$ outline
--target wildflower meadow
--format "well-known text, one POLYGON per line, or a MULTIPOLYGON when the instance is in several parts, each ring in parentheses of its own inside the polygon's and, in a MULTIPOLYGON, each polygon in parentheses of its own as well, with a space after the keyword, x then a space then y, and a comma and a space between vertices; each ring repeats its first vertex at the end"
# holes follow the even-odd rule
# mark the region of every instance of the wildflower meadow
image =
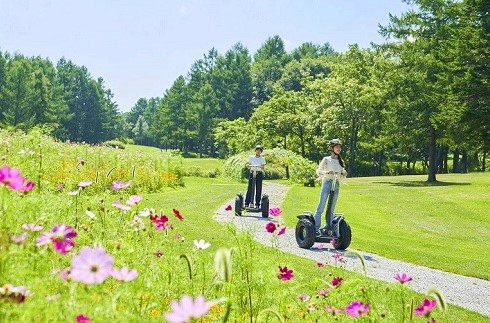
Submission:
POLYGON ((27 134, 0 132, 0 308, 0 322, 338 322, 479 322, 481 315, 447 304, 439 292, 429 289, 425 295, 414 292, 408 287, 413 280, 409 273, 394 272, 391 284, 367 278, 361 269, 357 273, 344 270, 345 263, 354 259, 343 252, 325 253, 325 261, 317 262, 284 253, 277 247, 287 228, 281 220, 281 206, 271 207, 270 214, 276 221, 264 222, 263 230, 271 236, 271 246, 264 247, 253 240, 253 233, 213 222, 213 212, 221 207, 234 217, 232 206, 223 206, 244 185, 222 178, 183 177, 182 157, 164 153, 158 154, 135 153, 104 147, 55 142, 38 132, 27 134))

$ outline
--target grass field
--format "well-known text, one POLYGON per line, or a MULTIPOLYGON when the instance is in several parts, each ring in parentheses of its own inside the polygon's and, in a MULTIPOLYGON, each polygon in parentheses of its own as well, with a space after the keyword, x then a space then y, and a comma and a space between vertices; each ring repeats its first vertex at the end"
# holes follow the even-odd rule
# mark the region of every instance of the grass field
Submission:
MULTIPOLYGON (((81 313, 96 322, 161 322, 165 313, 171 311, 170 304, 186 295, 203 295, 206 300, 217 302, 199 322, 279 322, 352 321, 351 314, 346 313, 348 305, 360 301, 370 306, 359 320, 374 322, 382 320, 389 322, 408 320, 423 299, 434 299, 435 294, 419 295, 397 281, 387 283, 367 278, 363 274, 344 271, 342 263, 325 256, 325 267, 311 260, 284 253, 274 247, 274 241, 283 237, 271 233, 271 247, 265 247, 253 241, 250 235, 238 233, 231 227, 213 221, 213 213, 247 185, 220 178, 186 177, 184 186, 164 187, 153 193, 141 193, 143 200, 137 205, 128 206, 133 194, 138 194, 134 187, 115 189, 109 184, 100 190, 89 190, 91 177, 83 178, 86 189, 66 190, 34 190, 22 193, 10 187, 3 171, 0 186, 0 322, 59 322, 74 321, 81 313), (101 248, 113 257, 115 269, 125 267, 137 270, 138 275, 135 280, 106 276, 100 284, 85 282, 74 271, 74 260, 86 247, 101 248), (167 227, 158 230, 155 221, 139 213, 144 207, 155 208, 154 214, 165 215, 167 227), (74 245, 68 244, 64 253, 58 250, 66 241, 65 232, 54 231, 61 224, 72 226, 77 236, 71 236, 74 245), (29 291, 24 298, 7 284, 26 287, 29 291), (202 239, 212 244, 208 249, 197 249, 194 241, 202 239), (279 271, 280 266, 294 271, 294 276, 284 279, 279 271), (31 231, 21 226, 28 223, 42 225, 41 231, 31 231), (327 311, 329 305, 344 310, 343 314, 334 315, 327 311), (172 209, 178 209, 184 220, 179 222, 172 209), (333 278, 342 278, 340 285, 333 286, 333 278), (115 201, 126 203, 126 211, 122 210, 115 201)), ((443 322, 481 322, 486 317, 454 306, 448 306, 445 312, 437 305, 428 316, 414 316, 413 322, 426 322, 430 317, 443 322)), ((25 145, 11 139, 8 160, 15 161, 15 167, 32 171, 31 158, 12 158, 25 145)), ((73 152, 69 149, 62 155, 45 150, 43 157, 53 163, 60 157, 78 160, 79 146, 73 152)), ((215 161, 193 159, 190 167, 215 167, 215 161)), ((102 276, 101 264, 97 263, 84 269, 102 276)), ((144 163, 154 152, 142 151, 138 155, 144 163)), ((114 149, 106 155, 126 163, 114 149)), ((315 195, 315 191, 294 187, 294 191, 315 195)), ((295 212, 291 206, 282 205, 284 213, 295 212)), ((91 167, 92 159, 87 157, 84 167, 91 167)), ((354 230, 354 237, 360 241, 362 234, 354 230)), ((86 176, 77 171, 66 176, 86 176)), ((145 174, 137 171, 135 181, 145 174)), ((44 168, 43 172, 52 172, 52 168, 44 168)))
MULTIPOLYGON (((490 279, 490 207, 490 173, 472 173, 470 174, 456 174, 438 175, 438 183, 429 186, 425 181, 426 176, 375 177, 348 179, 348 185, 342 186, 335 212, 344 213, 353 233, 351 248, 372 252, 380 255, 442 270, 485 279, 490 279)), ((320 187, 313 188, 294 186, 290 191, 283 206, 284 216, 289 226, 295 227, 296 215, 305 210, 315 211, 318 199, 320 187)))

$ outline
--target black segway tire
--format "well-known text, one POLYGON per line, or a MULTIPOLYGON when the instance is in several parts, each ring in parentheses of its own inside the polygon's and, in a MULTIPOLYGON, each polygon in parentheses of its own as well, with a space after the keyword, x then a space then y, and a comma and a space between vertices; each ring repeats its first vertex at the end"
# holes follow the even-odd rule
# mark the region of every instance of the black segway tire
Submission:
POLYGON ((296 226, 295 233, 296 240, 299 247, 306 249, 311 248, 315 242, 315 228, 314 223, 304 218, 299 220, 296 226))
POLYGON ((235 216, 240 216, 242 215, 243 203, 243 197, 241 195, 237 195, 237 197, 235 199, 235 216))
POLYGON ((340 237, 335 239, 335 243, 333 245, 335 249, 340 250, 344 250, 348 248, 351 242, 352 232, 351 234, 351 229, 347 222, 345 220, 341 220, 339 224, 339 233, 340 237))
POLYGON ((262 217, 264 218, 268 218, 269 216, 269 199, 267 195, 264 195, 261 200, 261 209, 262 217))

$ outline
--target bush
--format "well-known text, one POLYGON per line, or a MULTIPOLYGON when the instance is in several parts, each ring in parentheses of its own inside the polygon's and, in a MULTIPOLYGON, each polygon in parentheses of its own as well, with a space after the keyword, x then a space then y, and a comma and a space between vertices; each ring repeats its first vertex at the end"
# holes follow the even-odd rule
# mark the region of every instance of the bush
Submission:
POLYGON ((111 141, 107 141, 103 143, 103 145, 108 147, 120 149, 125 149, 125 144, 120 141, 112 140, 111 141))

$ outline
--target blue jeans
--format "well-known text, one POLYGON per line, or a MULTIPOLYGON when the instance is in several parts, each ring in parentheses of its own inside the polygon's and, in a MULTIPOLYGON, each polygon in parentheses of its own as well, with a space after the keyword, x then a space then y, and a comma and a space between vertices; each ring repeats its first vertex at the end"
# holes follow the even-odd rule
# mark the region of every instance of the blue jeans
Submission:
MULTIPOLYGON (((331 179, 326 181, 322 184, 319 201, 317 208, 314 215, 315 223, 315 229, 318 231, 321 225, 321 217, 326 205, 333 181, 331 179)), ((339 184, 338 181, 333 193, 333 199, 332 204, 329 215, 331 220, 333 219, 333 215, 339 192, 339 184)), ((327 223, 326 226, 331 225, 327 223)))

